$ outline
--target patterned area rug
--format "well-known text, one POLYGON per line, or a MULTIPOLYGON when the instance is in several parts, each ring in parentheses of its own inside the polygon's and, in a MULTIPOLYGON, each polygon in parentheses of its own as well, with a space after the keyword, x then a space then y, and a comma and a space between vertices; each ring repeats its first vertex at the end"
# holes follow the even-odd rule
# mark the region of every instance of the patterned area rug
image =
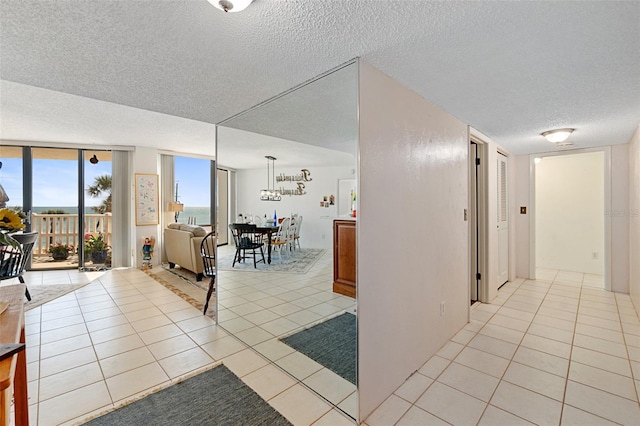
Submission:
POLYGON ((63 284, 41 285, 31 285, 27 284, 27 287, 31 296, 31 301, 25 301, 25 311, 35 308, 43 304, 83 287, 89 283, 85 283, 83 284, 63 284))
MULTIPOLYGON (((194 273, 177 267, 173 269, 169 269, 168 265, 162 265, 162 267, 157 267, 153 269, 144 271, 156 281, 164 286, 201 311, 203 310, 209 283, 209 278, 205 277, 202 281, 198 282, 194 273)), ((208 310, 206 315, 215 319, 215 299, 216 295, 214 291, 211 297, 208 310)))
MULTIPOLYGON (((218 269, 230 271, 265 272, 274 272, 283 273, 302 274, 306 273, 325 253, 325 249, 303 249, 287 253, 282 255, 282 263, 277 252, 272 252, 272 264, 259 262, 254 269, 253 259, 246 259, 244 263, 237 263, 232 268, 234 253, 220 256, 217 263, 218 269)), ((266 246, 265 248, 265 260, 267 259, 266 246)))

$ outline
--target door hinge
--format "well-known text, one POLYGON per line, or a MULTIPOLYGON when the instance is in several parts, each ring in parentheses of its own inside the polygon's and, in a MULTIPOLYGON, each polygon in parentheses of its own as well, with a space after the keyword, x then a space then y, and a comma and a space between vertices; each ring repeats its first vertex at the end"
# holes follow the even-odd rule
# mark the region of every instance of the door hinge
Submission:
POLYGON ((476 158, 475 160, 475 164, 478 165, 480 165, 480 158, 476 158))
POLYGON ((481 280, 481 273, 476 273, 476 278, 477 280, 481 280))

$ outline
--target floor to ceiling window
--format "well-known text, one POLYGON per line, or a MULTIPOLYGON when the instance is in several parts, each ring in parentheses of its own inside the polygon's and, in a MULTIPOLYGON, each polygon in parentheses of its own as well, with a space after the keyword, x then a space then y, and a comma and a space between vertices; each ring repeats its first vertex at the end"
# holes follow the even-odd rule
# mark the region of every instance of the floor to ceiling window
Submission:
MULTIPOLYGON (((30 269, 56 269, 95 266, 87 246, 87 240, 92 237, 103 240, 109 246, 113 230, 111 212, 111 151, 88 151, 75 149, 35 147, 1 146, 0 151, 0 160, 3 164, 0 174, 0 183, 8 196, 7 206, 26 213, 27 231, 38 231, 39 237, 33 252, 30 269)), ((108 260, 101 261, 100 265, 109 264, 108 260)))
POLYGON ((178 214, 177 222, 186 224, 189 223, 207 227, 212 224, 211 191, 213 179, 212 172, 212 160, 178 156, 174 156, 174 176, 175 184, 174 201, 183 204, 183 211, 178 214))

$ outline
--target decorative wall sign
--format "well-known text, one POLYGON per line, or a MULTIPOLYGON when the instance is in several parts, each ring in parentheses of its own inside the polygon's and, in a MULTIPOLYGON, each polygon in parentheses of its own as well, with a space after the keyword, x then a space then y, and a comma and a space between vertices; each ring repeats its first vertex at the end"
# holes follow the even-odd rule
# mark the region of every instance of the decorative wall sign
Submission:
POLYGON ((282 173, 276 177, 276 181, 281 183, 286 182, 293 182, 298 185, 293 189, 285 189, 284 187, 280 187, 277 191, 278 191, 280 195, 299 196, 306 194, 304 182, 312 181, 311 174, 308 169, 301 169, 301 173, 296 175, 286 175, 282 173))
POLYGON ((307 169, 301 169, 301 174, 297 175, 286 175, 282 173, 276 177, 276 182, 307 182, 313 180, 310 178, 311 172, 307 169))
POLYGON ((158 174, 140 174, 136 173, 135 178, 136 226, 157 225, 159 222, 159 203, 158 174))

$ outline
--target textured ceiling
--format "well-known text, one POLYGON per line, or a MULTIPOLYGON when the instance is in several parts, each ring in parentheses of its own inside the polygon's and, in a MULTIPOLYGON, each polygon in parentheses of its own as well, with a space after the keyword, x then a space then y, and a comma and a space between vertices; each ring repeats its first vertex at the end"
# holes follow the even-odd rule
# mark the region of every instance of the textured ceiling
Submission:
MULTIPOLYGON (((576 127, 572 140, 576 148, 628 142, 640 118, 640 2, 450 2, 361 0, 339 1, 277 1, 257 0, 243 13, 225 14, 203 0, 177 1, 57 1, 1 0, 0 5, 0 80, 103 101, 190 120, 175 122, 179 131, 183 124, 217 123, 357 56, 516 153, 550 151, 550 144, 538 136, 542 131, 560 127, 576 127)), ((17 109, 16 92, 7 91, 3 83, 0 95, 1 138, 8 127, 28 138, 30 129, 19 129, 20 123, 6 123, 38 111, 17 109)), ((140 130, 124 129, 142 137, 149 122, 141 120, 140 130)), ((118 125, 105 119, 104 127, 118 125)))

